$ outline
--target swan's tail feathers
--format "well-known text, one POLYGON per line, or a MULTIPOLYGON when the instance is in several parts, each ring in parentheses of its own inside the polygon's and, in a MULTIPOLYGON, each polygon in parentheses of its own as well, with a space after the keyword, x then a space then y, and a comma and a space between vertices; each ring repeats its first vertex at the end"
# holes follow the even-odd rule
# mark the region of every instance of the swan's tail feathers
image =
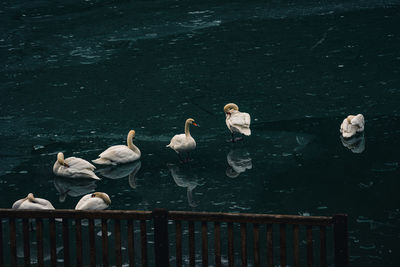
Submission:
POLYGON ((172 148, 171 142, 170 144, 166 145, 166 147, 171 147, 172 148))
POLYGON ((102 158, 99 158, 95 160, 92 160, 93 163, 101 165, 111 165, 112 163, 110 160, 102 158))
POLYGON ((241 128, 241 133, 247 136, 250 136, 251 135, 251 131, 250 128, 241 128))

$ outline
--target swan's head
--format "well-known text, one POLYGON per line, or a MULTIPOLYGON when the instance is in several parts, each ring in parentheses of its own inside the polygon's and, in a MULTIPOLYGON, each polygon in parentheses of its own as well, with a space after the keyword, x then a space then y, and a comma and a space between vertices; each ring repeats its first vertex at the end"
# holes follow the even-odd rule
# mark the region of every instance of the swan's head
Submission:
POLYGON ((130 130, 128 134, 128 135, 133 141, 135 138, 135 130, 130 130))
POLYGON ((228 103, 230 104, 226 104, 224 107, 224 111, 226 114, 230 114, 232 110, 234 110, 238 111, 239 109, 237 105, 233 103, 228 103))
POLYGON ((198 127, 200 126, 196 123, 195 124, 195 120, 191 118, 187 119, 186 122, 187 124, 191 124, 198 127))
POLYGON ((355 117, 354 115, 350 115, 346 118, 348 123, 351 124, 351 120, 355 117))
POLYGON ((30 192, 26 198, 28 201, 33 202, 34 202, 35 199, 33 194, 31 193, 30 192))
POLYGON ((65 164, 64 158, 64 154, 61 152, 60 151, 57 155, 57 159, 58 163, 66 167, 70 167, 69 166, 66 162, 65 164))
POLYGON ((108 194, 101 192, 95 192, 93 193, 92 193, 91 197, 93 198, 97 197, 102 199, 107 205, 110 205, 111 203, 111 201, 108 195, 108 194))

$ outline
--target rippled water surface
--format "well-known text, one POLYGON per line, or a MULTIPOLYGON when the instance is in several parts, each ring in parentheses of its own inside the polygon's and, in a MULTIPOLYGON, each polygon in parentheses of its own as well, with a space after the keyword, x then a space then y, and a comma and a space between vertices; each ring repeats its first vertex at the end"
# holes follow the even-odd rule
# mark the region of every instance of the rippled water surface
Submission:
POLYGON ((181 210, 320 215, 347 213, 349 218, 351 266, 399 266, 400 213, 398 188, 400 183, 400 1, 181 1, 3 1, 0 5, 0 201, 2 208, 9 208, 14 201, 32 192, 51 201, 56 208, 74 208, 81 195, 95 190, 107 192, 112 200, 111 209, 140 209, 151 210, 156 207, 181 210), (73 181, 54 177, 52 168, 57 152, 63 151, 65 155, 93 159, 109 145, 124 144, 129 129, 136 129, 136 145, 143 151, 140 162, 115 169, 99 169, 100 181, 73 181), (229 102, 237 103, 241 110, 252 114, 252 135, 236 145, 226 142, 230 135, 226 127, 223 106, 229 102), (194 117, 201 127, 190 129, 198 144, 191 163, 182 165, 173 151, 165 147, 173 135, 184 131, 184 121, 190 117, 194 117), (345 116, 362 112, 366 119, 365 133, 350 143, 340 139, 339 126, 345 116))

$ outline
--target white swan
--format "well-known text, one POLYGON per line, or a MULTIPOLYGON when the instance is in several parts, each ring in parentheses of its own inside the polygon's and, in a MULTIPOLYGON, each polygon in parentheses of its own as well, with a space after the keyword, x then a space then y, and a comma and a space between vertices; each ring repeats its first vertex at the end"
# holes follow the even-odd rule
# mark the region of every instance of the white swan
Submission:
POLYGON ((96 176, 94 172, 95 168, 92 164, 85 160, 80 158, 71 157, 64 159, 64 154, 60 151, 57 156, 57 160, 53 167, 53 173, 56 175, 71 178, 90 178, 100 180, 100 178, 96 176))
POLYGON ((33 194, 29 193, 27 197, 19 200, 15 202, 12 206, 12 209, 55 209, 51 203, 48 200, 40 198, 35 198, 33 194))
POLYGON ((345 138, 349 138, 356 134, 357 133, 364 131, 364 125, 365 123, 363 114, 359 114, 355 116, 354 115, 350 115, 346 118, 343 121, 340 128, 340 132, 341 132, 343 137, 345 138))
POLYGON ((196 145, 196 143, 194 139, 190 134, 190 130, 189 129, 191 124, 195 126, 199 126, 199 125, 195 123, 194 119, 190 118, 186 120, 185 125, 185 133, 176 135, 171 139, 170 143, 165 147, 169 147, 175 151, 178 155, 182 162, 182 160, 182 159, 180 155, 182 153, 187 153, 187 157, 186 158, 183 162, 186 162, 190 160, 190 156, 189 152, 195 149, 196 145))
POLYGON ((242 138, 234 138, 234 132, 236 132, 249 136, 251 135, 250 125, 251 121, 250 115, 249 114, 244 112, 240 112, 238 107, 237 105, 233 103, 229 103, 224 106, 224 111, 226 115, 226 124, 232 135, 232 142, 234 142, 244 139, 242 138))
POLYGON ((95 164, 106 165, 113 165, 122 164, 138 160, 141 156, 141 152, 138 147, 136 147, 133 143, 135 136, 135 131, 131 130, 128 134, 127 139, 127 146, 123 145, 116 145, 110 147, 100 154, 98 159, 92 160, 95 164))
POLYGON ((93 192, 95 193, 88 194, 82 197, 77 204, 75 208, 75 210, 102 210, 108 208, 111 203, 111 201, 108 195, 108 194, 101 192, 93 192))

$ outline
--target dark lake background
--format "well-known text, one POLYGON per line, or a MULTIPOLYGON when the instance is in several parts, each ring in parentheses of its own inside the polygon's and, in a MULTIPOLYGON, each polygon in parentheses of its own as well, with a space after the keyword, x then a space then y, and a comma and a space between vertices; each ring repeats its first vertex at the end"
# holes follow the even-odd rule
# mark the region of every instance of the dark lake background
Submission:
POLYGON ((400 241, 400 152, 400 1, 357 0, 309 1, 82 1, 75 0, 35 1, 7 1, 0 2, 0 208, 10 208, 15 200, 25 197, 29 192, 51 201, 56 208, 74 208, 81 195, 94 190, 108 192, 112 201, 111 209, 127 209, 150 210, 157 207, 180 210, 315 215, 349 214, 351 266, 399 266, 400 241), (91 160, 110 145, 124 144, 129 129, 136 129, 136 144, 142 151, 141 165, 134 182, 127 177, 74 184, 54 177, 52 167, 58 152, 91 160), (225 124, 224 104, 234 102, 252 117, 252 135, 239 144, 225 142, 230 136, 225 124), (202 126, 191 130, 197 144, 192 163, 182 166, 175 153, 165 147, 173 135, 184 131, 184 121, 191 116, 202 126), (364 139, 366 149, 361 153, 354 153, 342 144, 339 131, 340 123, 347 115, 363 113, 366 120, 364 139), (251 162, 251 169, 232 175, 232 168, 228 163, 232 156, 251 162), (171 169, 180 173, 178 183, 171 174, 171 169))

